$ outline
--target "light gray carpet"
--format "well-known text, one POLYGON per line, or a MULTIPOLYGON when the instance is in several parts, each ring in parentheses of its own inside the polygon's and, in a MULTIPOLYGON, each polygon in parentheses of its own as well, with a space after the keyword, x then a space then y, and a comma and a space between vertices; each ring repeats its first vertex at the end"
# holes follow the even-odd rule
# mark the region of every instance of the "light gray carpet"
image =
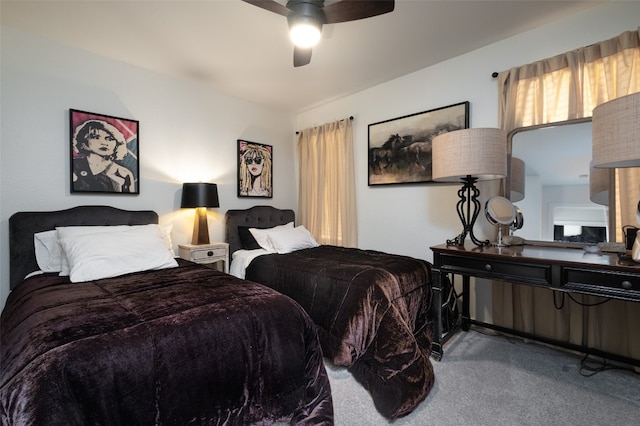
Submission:
POLYGON ((458 333, 445 346, 445 354, 441 362, 433 361, 436 379, 434 387, 424 402, 408 416, 390 422, 378 414, 369 395, 345 369, 327 366, 333 393, 336 426, 372 425, 563 425, 640 425, 640 376, 632 371, 609 369, 588 377, 580 374, 581 358, 576 355, 545 346, 520 340, 484 334, 474 330, 458 333))

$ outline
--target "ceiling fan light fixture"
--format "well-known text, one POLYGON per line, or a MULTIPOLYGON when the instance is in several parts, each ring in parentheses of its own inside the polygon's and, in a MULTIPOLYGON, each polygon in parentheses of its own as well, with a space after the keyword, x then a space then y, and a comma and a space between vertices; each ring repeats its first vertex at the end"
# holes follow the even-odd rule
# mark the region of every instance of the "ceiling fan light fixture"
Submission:
POLYGON ((331 0, 327 6, 324 0, 287 0, 284 6, 284 0, 241 0, 245 2, 279 15, 287 17, 290 37, 294 45, 294 67, 304 66, 310 63, 313 47, 320 41, 322 26, 326 24, 333 24, 364 19, 394 11, 395 0, 331 0))
POLYGON ((290 23, 290 33, 289 33, 291 41, 297 46, 303 48, 307 48, 314 47, 319 42, 321 35, 321 25, 319 24, 311 18, 303 16, 296 19, 292 19, 290 23))

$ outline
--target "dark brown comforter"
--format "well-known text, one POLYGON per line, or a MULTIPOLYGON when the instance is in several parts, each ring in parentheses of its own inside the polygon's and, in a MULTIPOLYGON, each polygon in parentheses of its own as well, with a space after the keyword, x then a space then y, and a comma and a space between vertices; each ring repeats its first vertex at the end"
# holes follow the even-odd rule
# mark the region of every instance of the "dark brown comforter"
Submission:
POLYGON ((333 411, 329 384, 314 326, 302 309, 290 299, 264 286, 244 281, 199 265, 183 262, 179 268, 133 274, 86 283, 70 284, 67 279, 50 274, 28 279, 11 293, 1 317, 0 417, 2 425, 205 425, 268 424, 278 421, 306 424, 333 424, 333 411))
POLYGON ((246 271, 247 279, 265 284, 294 299, 307 311, 316 324, 324 354, 335 364, 348 367, 354 376, 371 394, 377 408, 385 417, 394 418, 408 414, 426 397, 434 383, 433 369, 429 359, 431 347, 431 329, 427 314, 431 303, 430 263, 408 257, 334 246, 321 246, 282 255, 276 254, 260 256, 253 260, 246 271))

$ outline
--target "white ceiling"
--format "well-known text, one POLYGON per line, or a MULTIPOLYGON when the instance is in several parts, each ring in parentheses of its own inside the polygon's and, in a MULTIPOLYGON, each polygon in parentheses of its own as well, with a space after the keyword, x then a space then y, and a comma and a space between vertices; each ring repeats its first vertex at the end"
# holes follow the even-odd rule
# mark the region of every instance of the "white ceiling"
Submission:
POLYGON ((161 73, 196 79, 230 95, 287 111, 297 111, 368 88, 600 4, 603 1, 489 1, 477 0, 465 1, 397 0, 395 10, 391 13, 363 20, 324 26, 321 44, 314 49, 310 65, 293 68, 291 43, 288 39, 286 18, 237 0, 101 0, 56 1, 1 0, 0 11, 2 25, 44 36, 63 44, 161 73))

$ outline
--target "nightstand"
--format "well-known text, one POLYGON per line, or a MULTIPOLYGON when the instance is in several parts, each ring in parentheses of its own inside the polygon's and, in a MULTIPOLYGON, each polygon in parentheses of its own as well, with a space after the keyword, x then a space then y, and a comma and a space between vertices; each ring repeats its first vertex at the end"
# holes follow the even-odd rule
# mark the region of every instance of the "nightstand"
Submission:
POLYGON ((223 269, 225 273, 229 273, 229 246, 227 243, 217 242, 203 245, 183 244, 179 244, 179 256, 184 259, 200 264, 213 264, 222 261, 224 262, 223 269))

